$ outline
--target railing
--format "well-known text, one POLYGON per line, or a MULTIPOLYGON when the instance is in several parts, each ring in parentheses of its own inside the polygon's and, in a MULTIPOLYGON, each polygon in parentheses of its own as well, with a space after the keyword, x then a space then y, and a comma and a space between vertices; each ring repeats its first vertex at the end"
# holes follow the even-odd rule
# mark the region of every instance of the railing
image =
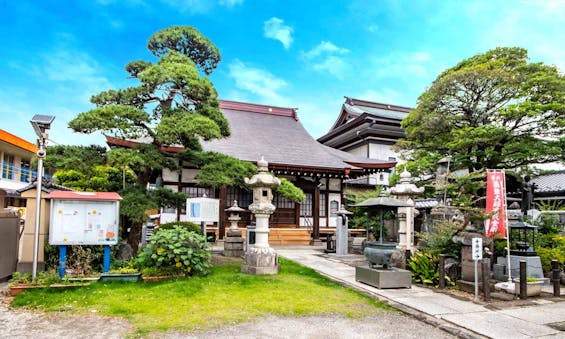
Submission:
POLYGON ((1 166, 0 165, 1 171, 0 180, 8 180, 18 182, 24 182, 29 183, 36 179, 37 175, 37 171, 32 170, 29 168, 17 166, 15 164, 7 162, 0 162, 1 166))

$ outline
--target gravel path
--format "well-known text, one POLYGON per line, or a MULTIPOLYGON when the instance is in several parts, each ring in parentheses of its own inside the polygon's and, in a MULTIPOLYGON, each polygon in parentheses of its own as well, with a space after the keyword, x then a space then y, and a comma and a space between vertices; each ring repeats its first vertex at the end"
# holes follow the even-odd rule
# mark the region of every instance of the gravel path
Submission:
MULTIPOLYGON (((337 316, 315 316, 295 318, 270 316, 254 322, 226 326, 201 332, 179 332, 153 333, 150 338, 294 338, 321 338, 425 338, 455 338, 447 333, 405 315, 390 313, 384 313, 381 315, 369 317, 363 320, 352 320, 337 316)), ((0 300, 0 338, 123 338, 133 331, 133 327, 126 321, 122 319, 99 316, 94 313, 90 315, 73 315, 55 312, 49 313, 9 308, 6 304, 7 300, 0 300)))
POLYGON ((315 316, 295 318, 269 316, 256 322, 240 324, 196 333, 181 333, 169 332, 165 334, 156 334, 152 338, 235 338, 256 339, 263 338, 282 339, 286 338, 301 339, 335 339, 403 338, 440 338, 456 338, 448 333, 409 317, 401 314, 383 313, 383 315, 368 317, 362 320, 353 320, 335 316, 315 316))

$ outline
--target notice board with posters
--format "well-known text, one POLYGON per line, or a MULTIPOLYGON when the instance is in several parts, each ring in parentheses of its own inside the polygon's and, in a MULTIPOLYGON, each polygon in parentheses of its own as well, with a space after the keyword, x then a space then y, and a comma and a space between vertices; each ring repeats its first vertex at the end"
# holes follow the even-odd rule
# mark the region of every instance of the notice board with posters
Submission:
POLYGON ((117 245, 119 229, 119 200, 97 200, 95 196, 90 196, 91 199, 59 199, 52 197, 51 206, 49 237, 49 243, 53 245, 117 245))
POLYGON ((191 198, 187 199, 186 209, 187 217, 187 221, 198 223, 203 222, 219 222, 219 199, 215 199, 203 197, 198 198, 191 198))

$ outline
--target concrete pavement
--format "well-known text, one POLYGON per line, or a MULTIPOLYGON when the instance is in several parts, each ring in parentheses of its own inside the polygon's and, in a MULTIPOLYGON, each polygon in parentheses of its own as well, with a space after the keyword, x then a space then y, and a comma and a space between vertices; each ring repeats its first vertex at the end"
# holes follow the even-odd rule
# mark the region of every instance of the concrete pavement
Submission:
POLYGON ((281 256, 311 268, 335 281, 352 288, 377 299, 386 301, 392 306, 404 312, 411 314, 424 321, 432 324, 460 337, 469 338, 565 338, 565 332, 557 329, 565 330, 565 300, 563 295, 553 301, 544 300, 532 306, 512 308, 500 310, 492 310, 480 304, 458 299, 446 294, 436 292, 431 289, 414 286, 409 289, 378 289, 355 280, 355 269, 351 262, 359 259, 352 255, 342 257, 324 254, 322 250, 309 247, 275 247, 277 252, 281 256))

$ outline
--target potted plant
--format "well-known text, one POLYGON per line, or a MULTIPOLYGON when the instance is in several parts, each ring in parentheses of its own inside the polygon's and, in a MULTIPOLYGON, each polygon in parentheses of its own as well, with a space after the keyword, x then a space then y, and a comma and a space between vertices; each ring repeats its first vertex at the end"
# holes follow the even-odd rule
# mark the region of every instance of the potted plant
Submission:
POLYGON ((43 272, 38 273, 37 279, 33 280, 30 273, 21 274, 20 272, 13 272, 11 281, 9 285, 10 295, 15 296, 26 290, 34 288, 62 288, 82 286, 87 286, 90 282, 74 281, 70 281, 68 278, 60 279, 57 272, 54 270, 43 272))
MULTIPOLYGON (((543 280, 533 277, 527 277, 526 283, 527 285, 526 290, 526 294, 528 297, 533 296, 539 296, 541 293, 542 286, 543 284, 543 280)), ((515 287, 515 292, 518 296, 520 293, 520 280, 521 279, 518 278, 514 279, 515 287)))
POLYGON ((103 282, 112 281, 135 282, 139 281, 141 274, 138 270, 128 267, 123 267, 125 268, 114 269, 100 275, 99 281, 103 282))

